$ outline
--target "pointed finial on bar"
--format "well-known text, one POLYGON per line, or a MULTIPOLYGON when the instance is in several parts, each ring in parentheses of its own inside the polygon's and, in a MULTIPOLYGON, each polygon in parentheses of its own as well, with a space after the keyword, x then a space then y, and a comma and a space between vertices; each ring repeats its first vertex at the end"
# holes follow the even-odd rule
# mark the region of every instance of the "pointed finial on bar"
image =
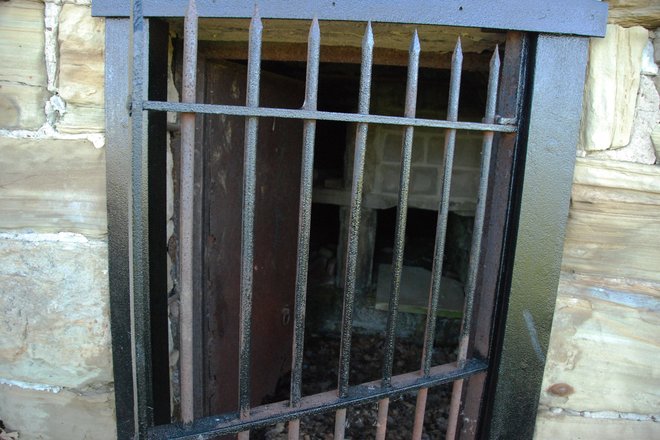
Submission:
POLYGON ((260 33, 263 28, 262 21, 259 12, 259 8, 257 4, 255 3, 253 15, 251 19, 250 26, 250 33, 254 32, 258 32, 260 33))
POLYGON ((484 120, 485 123, 494 123, 496 107, 497 93, 499 78, 500 64, 499 47, 497 44, 495 50, 491 58, 489 65, 490 67, 487 94, 486 109, 484 120))
POLYGON ((417 29, 415 29, 413 35, 411 42, 410 48, 409 50, 411 54, 414 54, 418 55, 421 51, 421 47, 420 43, 417 29))
POLYGON ((374 40, 371 22, 369 21, 368 21, 362 41, 362 46, 363 50, 367 49, 372 50, 374 46, 374 40))
POLYGON ((195 0, 189 0, 186 12, 186 16, 197 17, 198 15, 197 11, 196 2, 195 0))
POLYGON ((318 19, 315 15, 312 21, 310 28, 308 42, 310 46, 317 44, 320 44, 320 29, 318 19))
POLYGON ((454 51, 452 57, 452 69, 456 66, 462 66, 463 56, 461 40, 460 36, 458 36, 454 51))

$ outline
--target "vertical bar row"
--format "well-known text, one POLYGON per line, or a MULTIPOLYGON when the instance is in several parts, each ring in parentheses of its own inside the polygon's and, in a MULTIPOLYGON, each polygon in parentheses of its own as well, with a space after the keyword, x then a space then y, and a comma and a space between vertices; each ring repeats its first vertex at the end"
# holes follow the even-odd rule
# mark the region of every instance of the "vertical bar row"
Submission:
MULTIPOLYGON (((301 175, 296 274, 292 365, 290 406, 298 406, 301 398, 302 374, 307 283, 309 253, 313 176, 314 148, 316 125, 316 120, 305 120, 303 127, 303 151, 301 175)), ((317 110, 317 104, 321 33, 318 21, 316 16, 311 23, 308 39, 308 45, 305 100, 302 109, 309 110, 317 110)), ((289 439, 298 438, 299 426, 299 420, 292 420, 289 425, 289 439)))
MULTIPOLYGON (((346 397, 348 392, 353 307, 357 274, 359 235, 364 177, 364 170, 368 129, 368 123, 358 123, 356 130, 353 177, 351 195, 351 206, 347 248, 344 297, 338 379, 338 397, 346 397)), ((373 33, 371 23, 368 21, 362 42, 361 72, 359 93, 358 112, 364 115, 369 114, 374 42, 373 33)), ((345 429, 346 409, 339 409, 336 414, 334 439, 343 439, 345 429)))
MULTIPOLYGON (((253 281, 254 241, 254 223, 256 180, 256 156, 258 121, 258 117, 247 117, 245 125, 244 166, 242 214, 240 300, 239 353, 239 409, 241 418, 249 417, 250 409, 250 366, 253 281)), ((259 105, 261 47, 263 26, 256 7, 251 21, 249 31, 248 67, 247 78, 246 107, 257 108, 259 105)), ((238 436, 241 440, 249 438, 249 431, 243 431, 238 436)))
MULTIPOLYGON (((465 292, 464 316, 460 334, 457 361, 458 367, 463 367, 467 358, 473 319, 473 311, 475 292, 481 254, 481 246, 485 216, 490 164, 494 132, 485 132, 482 145, 482 157, 479 190, 475 215, 465 292)), ((487 95, 486 110, 483 122, 491 124, 495 123, 495 114, 500 67, 499 48, 497 45, 490 61, 490 68, 487 95)), ((457 431, 458 417, 461 405, 463 385, 463 380, 458 380, 453 383, 452 396, 448 421, 446 439, 455 439, 457 431)))
MULTIPOLYGON (((194 158, 195 128, 195 113, 181 113, 181 161, 179 231, 180 261, 180 372, 181 414, 183 423, 191 423, 194 418, 193 387, 193 271, 192 265, 193 243, 194 158)), ((190 0, 184 22, 184 50, 182 82, 183 84, 182 101, 186 103, 194 103, 196 96, 197 38, 198 19, 195 0, 190 0)))
MULTIPOLYGON (((430 291, 421 367, 422 373, 426 376, 430 373, 436 322, 436 317, 442 277, 442 267, 445 244, 445 239, 448 215, 454 152, 455 151, 456 129, 448 129, 445 134, 444 157, 444 166, 441 199, 437 222, 431 286, 430 291)), ((459 36, 452 58, 447 120, 454 122, 458 120, 458 113, 463 56, 460 37, 459 36)), ((426 400, 428 389, 424 388, 418 392, 413 433, 413 439, 420 439, 422 434, 426 400)))
MULTIPOLYGON (((391 383, 395 346, 396 329, 405 243, 405 234, 407 219, 408 198, 412 155, 414 130, 413 126, 407 126, 404 132, 401 157, 401 166, 398 201, 392 268, 392 278, 390 290, 383 370, 382 387, 389 387, 391 383)), ((404 116, 413 119, 416 115, 416 108, 418 84, 419 59, 421 49, 417 31, 415 29, 409 50, 409 55, 404 116)), ((384 439, 386 432, 387 409, 389 405, 389 398, 379 400, 379 412, 380 418, 377 429, 377 440, 384 439)))

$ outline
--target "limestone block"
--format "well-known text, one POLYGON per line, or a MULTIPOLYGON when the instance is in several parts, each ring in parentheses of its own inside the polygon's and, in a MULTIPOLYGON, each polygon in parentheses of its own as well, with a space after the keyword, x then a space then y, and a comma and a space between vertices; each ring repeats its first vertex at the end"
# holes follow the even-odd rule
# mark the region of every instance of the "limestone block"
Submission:
POLYGON ((581 142, 582 148, 587 151, 604 150, 610 148, 617 148, 627 145, 630 139, 640 78, 642 51, 648 41, 648 31, 642 27, 624 28, 614 25, 608 25, 606 37, 602 39, 592 39, 589 59, 589 63, 585 88, 581 142))
POLYGON ((656 0, 608 0, 609 8, 608 21, 622 26, 643 26, 647 28, 654 28, 660 26, 660 3, 656 0))
POLYGON ((604 418, 584 417, 579 415, 555 414, 547 410, 540 410, 537 417, 534 440, 556 440, 560 439, 581 440, 589 440, 596 439, 600 440, 645 439, 655 439, 660 438, 660 424, 651 420, 635 420, 617 419, 614 413, 611 418, 604 418))
POLYGON ((44 6, 42 1, 15 0, 10 2, 0 2, 0 128, 11 129, 36 129, 45 122, 44 105, 49 96, 46 87, 47 83, 44 56, 44 6))
POLYGON ((660 245, 660 168, 652 165, 627 164, 623 162, 582 159, 577 161, 572 202, 566 232, 562 265, 563 271, 610 277, 623 277, 660 282, 660 245))
POLYGON ((82 140, 64 140, 0 138, 0 229, 21 230, 29 229, 41 232, 77 232, 96 237, 104 236, 107 232, 107 219, 105 173, 105 150, 95 148, 90 142, 82 140))
POLYGON ((26 389, 14 386, 0 385, 0 406, 2 418, 8 429, 19 432, 20 440, 81 440, 85 439, 104 440, 116 439, 116 433, 114 403, 114 394, 110 392, 91 392, 79 394, 63 390, 56 393, 26 389))
POLYGON ((656 336, 660 320, 660 283, 631 280, 614 274, 609 278, 598 276, 586 276, 561 272, 555 314, 539 404, 549 407, 580 411, 633 413, 650 415, 660 413, 660 366, 657 361, 660 356, 660 339, 656 336))
POLYGON ((58 123, 57 127, 60 131, 70 133, 103 131, 104 127, 104 19, 91 17, 91 7, 72 4, 64 4, 60 13, 59 32, 59 50, 60 60, 59 83, 59 94, 67 104, 66 112, 58 123))
POLYGON ((651 134, 655 126, 660 123, 660 96, 651 77, 643 75, 641 76, 630 141, 625 147, 592 153, 591 156, 599 158, 603 158, 647 164, 654 164, 656 161, 656 155, 651 138, 651 134))
POLYGON ((63 241, 46 235, 30 234, 11 236, 3 233, 0 237, 0 307, 3 313, 0 322, 0 378, 79 389, 93 383, 110 383, 112 379, 110 340, 107 246, 105 241, 89 241, 79 235, 75 240, 70 237, 63 241))

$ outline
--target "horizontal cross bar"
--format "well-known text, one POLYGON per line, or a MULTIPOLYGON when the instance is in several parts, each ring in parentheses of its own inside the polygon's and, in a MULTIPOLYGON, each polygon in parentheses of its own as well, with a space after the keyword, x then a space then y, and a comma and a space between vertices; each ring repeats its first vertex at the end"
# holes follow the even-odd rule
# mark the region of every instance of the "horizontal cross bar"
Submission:
POLYGON ((439 120, 391 116, 358 114, 308 110, 235 106, 229 105, 195 104, 175 102, 151 101, 146 101, 142 104, 144 110, 191 113, 217 114, 247 117, 251 116, 309 120, 325 120, 329 121, 408 126, 464 130, 502 132, 510 133, 517 131, 517 127, 513 125, 488 124, 471 122, 456 122, 439 120))
POLYGON ((347 398, 338 398, 336 390, 309 396, 303 397, 298 407, 291 407, 288 401, 279 402, 254 408, 249 417, 241 419, 237 413, 233 413, 199 419, 188 425, 184 425, 179 423, 159 426, 149 429, 149 439, 205 440, 214 438, 219 435, 239 432, 277 423, 352 406, 375 402, 386 397, 392 397, 465 378, 486 370, 488 365, 485 361, 478 359, 469 359, 463 368, 457 368, 455 363, 441 365, 431 368, 429 376, 424 377, 418 372, 408 373, 392 377, 391 386, 383 388, 379 380, 351 387, 347 398))

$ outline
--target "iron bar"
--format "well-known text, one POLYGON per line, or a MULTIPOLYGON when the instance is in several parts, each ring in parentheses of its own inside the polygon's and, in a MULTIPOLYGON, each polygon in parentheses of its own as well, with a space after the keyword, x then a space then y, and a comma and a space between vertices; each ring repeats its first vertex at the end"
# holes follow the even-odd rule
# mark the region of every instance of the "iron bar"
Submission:
MULTIPOLYGON (((349 384, 351 342, 353 319, 353 309, 357 274, 359 234, 361 220, 362 200, 366 146, 368 131, 368 124, 359 122, 356 131, 353 178, 351 194, 351 202, 346 261, 344 298, 342 318, 341 340, 339 357, 338 390, 339 397, 346 397, 349 384)), ((371 23, 368 21, 362 42, 361 78, 360 82, 358 112, 363 115, 369 114, 374 41, 371 23)), ((346 409, 342 409, 336 412, 334 439, 344 439, 346 419, 346 409)))
MULTIPOLYGON (((381 385, 384 389, 390 386, 394 357, 396 327, 405 242, 405 234, 407 218, 407 211, 414 129, 413 125, 405 127, 402 147, 400 180, 392 268, 392 279, 390 289, 385 347, 383 362, 383 377, 381 385)), ((409 51, 409 56, 404 116, 410 118, 414 118, 416 113, 416 107, 418 84, 419 58, 421 49, 417 32, 415 29, 409 51)), ((377 433, 382 432, 382 438, 385 437, 387 426, 387 413, 389 406, 389 399, 385 398, 379 404, 379 413, 384 412, 385 425, 378 425, 377 433)))
POLYGON ((445 129, 500 132, 507 133, 518 132, 516 124, 488 124, 473 122, 464 122, 418 118, 411 118, 370 114, 366 115, 359 114, 309 110, 305 109, 257 108, 250 108, 242 106, 204 104, 198 103, 193 104, 157 101, 146 101, 143 106, 144 110, 173 112, 189 112, 209 114, 217 114, 248 117, 250 116, 308 120, 321 120, 343 122, 422 127, 445 129))
MULTIPOLYGON (((462 365, 466 362, 472 327, 475 292, 481 254, 481 247, 486 209, 486 202, 488 187, 490 164, 494 132, 485 132, 482 145, 481 169, 477 203, 475 210, 475 215, 465 291, 464 313, 459 340, 457 360, 458 365, 462 365)), ((484 122, 494 122, 498 88, 500 66, 499 49, 497 45, 490 62, 490 69, 487 93, 487 98, 484 122)), ((453 385, 446 438, 451 439, 456 437, 458 421, 463 391, 463 380, 457 380, 453 385)))
MULTIPOLYGON (((405 234, 407 219, 407 212, 414 130, 411 125, 405 128, 402 146, 399 191, 392 266, 392 279, 390 289, 386 342, 383 365, 383 377, 382 386, 387 388, 391 379, 394 355, 396 326, 405 243, 405 234)), ((404 115, 411 118, 415 118, 418 84, 418 68, 420 49, 420 45, 417 33, 415 30, 410 47, 404 115)))
MULTIPOLYGON (((290 407, 297 407, 300 403, 302 391, 302 365, 303 361, 306 303, 311 215, 314 151, 316 123, 314 119, 304 120, 303 131, 303 155, 302 160, 298 233, 295 296, 295 300, 290 401, 290 407)), ((321 35, 318 20, 313 18, 309 31, 305 98, 303 109, 310 111, 317 111, 317 102, 321 35)), ((296 439, 299 431, 299 420, 293 424, 289 439, 296 439)))
MULTIPOLYGON (((428 375, 431 368, 432 355, 435 333, 437 309, 441 286, 443 261, 449 206, 453 160, 455 148, 456 134, 456 129, 448 129, 445 134, 444 157, 444 164, 441 199, 438 214, 432 272, 432 276, 428 307, 421 366, 421 371, 424 376, 428 375)), ((459 36, 453 54, 448 105, 447 120, 452 121, 457 121, 458 117, 459 100, 462 70, 462 52, 461 41, 459 36)), ((426 397, 427 390, 421 390, 417 400, 416 413, 425 411, 426 397)), ((421 437, 423 426, 419 426, 418 437, 412 437, 417 439, 421 437)))
MULTIPOLYGON (((241 245, 240 314, 239 341, 239 409, 241 418, 249 417, 250 409, 250 367, 252 308, 254 261, 254 219, 256 191, 256 154, 258 123, 258 117, 247 117, 245 123, 245 136, 241 245)), ((259 106, 260 65, 260 57, 263 27, 256 7, 250 24, 249 37, 246 106, 254 108, 259 106)), ((245 440, 249 439, 249 430, 239 433, 239 440, 245 440)))
MULTIPOLYGON (((368 130, 368 124, 361 123, 357 125, 355 145, 353 178, 351 194, 351 204, 346 261, 345 286, 339 359, 338 392, 340 397, 345 397, 348 389, 353 307, 357 272, 359 231, 360 226, 366 145, 368 130)), ((373 35, 370 22, 368 23, 363 39, 362 46, 363 50, 359 96, 359 114, 368 114, 369 110, 371 81, 372 60, 374 43, 373 35)))
POLYGON ((427 377, 422 377, 416 372, 406 373, 392 377, 391 387, 387 389, 380 387, 380 379, 352 387, 347 398, 338 398, 335 390, 310 396, 303 397, 297 407, 293 407, 286 401, 255 407, 247 419, 241 419, 237 413, 232 413, 196 419, 192 425, 174 424, 157 426, 150 429, 149 439, 166 439, 197 440, 212 439, 222 434, 235 433, 272 424, 358 405, 372 403, 386 397, 395 397, 421 389, 440 385, 473 375, 486 370, 489 365, 482 359, 469 359, 463 368, 458 369, 454 363, 433 367, 427 377))
MULTIPOLYGON (((193 242, 194 166, 195 121, 196 117, 194 113, 181 113, 181 162, 179 230, 180 264, 180 371, 181 415, 183 423, 190 423, 194 420, 193 379, 193 310, 194 306, 193 277, 193 242)), ((196 99, 197 37, 198 20, 195 0, 190 0, 184 23, 184 45, 182 87, 182 100, 187 103, 193 103, 196 99)))

